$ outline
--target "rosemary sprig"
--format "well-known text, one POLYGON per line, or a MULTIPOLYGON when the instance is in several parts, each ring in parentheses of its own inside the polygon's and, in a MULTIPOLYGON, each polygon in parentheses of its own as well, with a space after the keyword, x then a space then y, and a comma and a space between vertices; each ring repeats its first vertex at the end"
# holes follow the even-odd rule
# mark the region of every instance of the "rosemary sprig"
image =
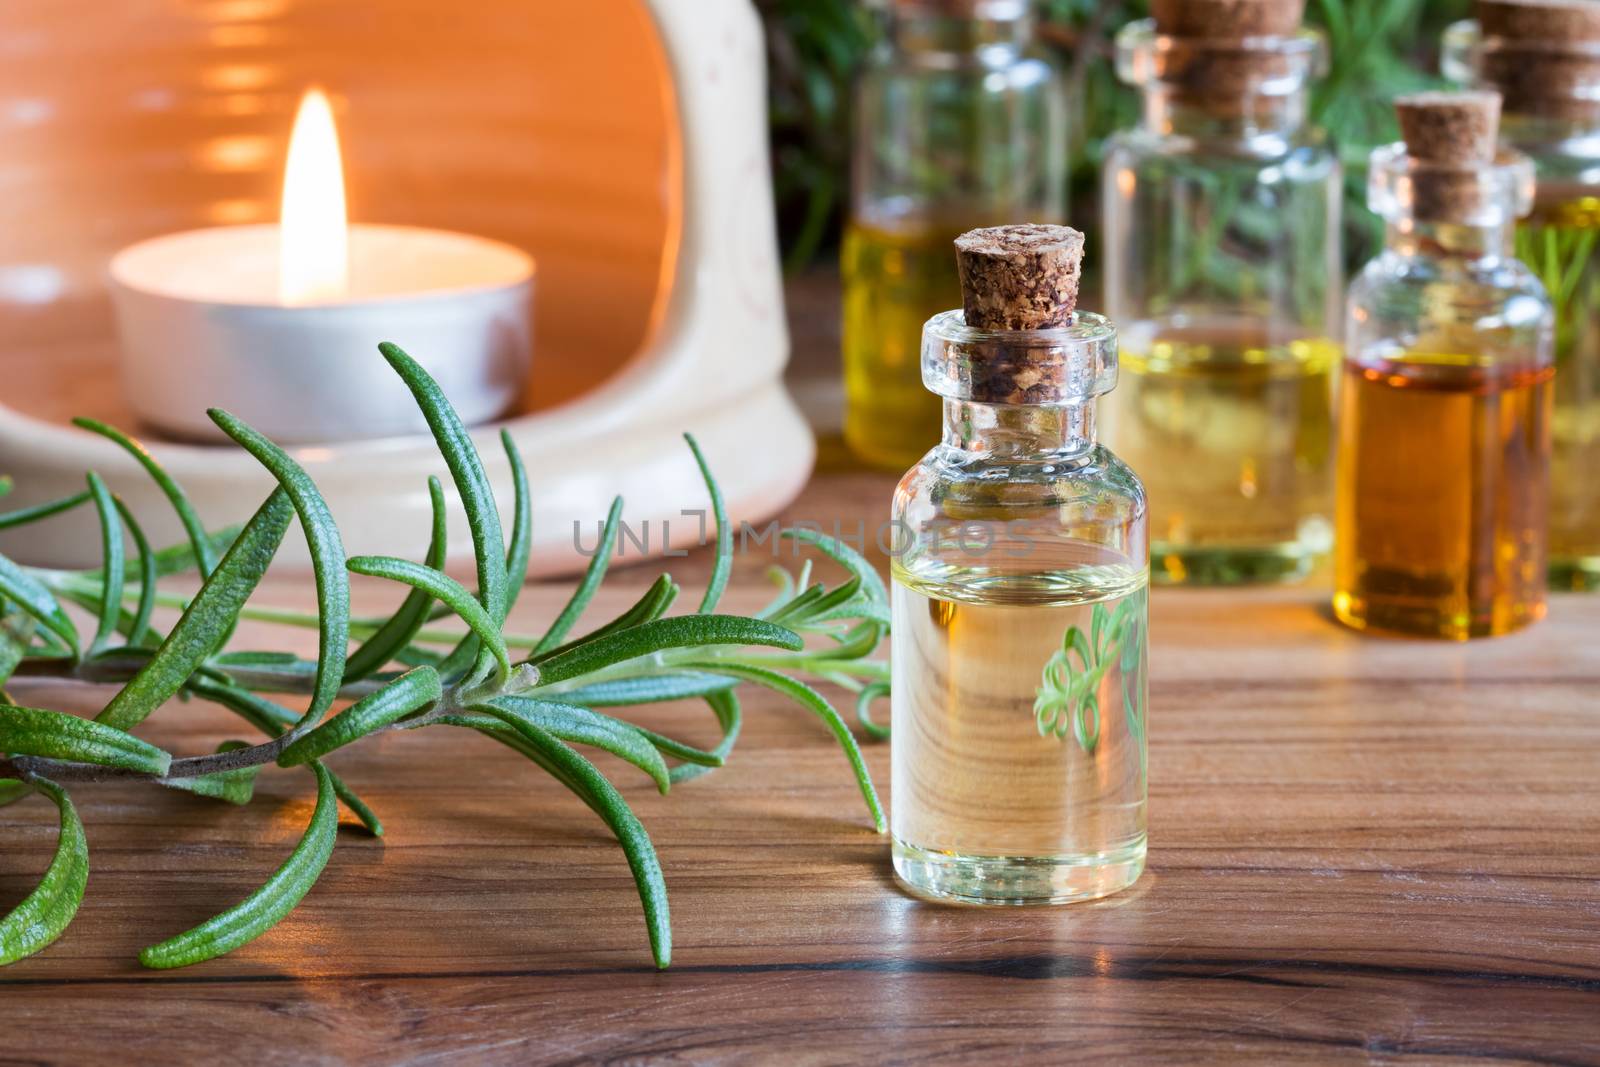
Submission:
POLYGON ((887 594, 872 567, 848 547, 805 531, 789 534, 842 564, 849 577, 833 589, 782 574, 780 595, 756 618, 715 613, 731 564, 731 536, 720 491, 692 437, 686 439, 707 485, 718 527, 713 574, 695 615, 665 617, 679 587, 664 574, 631 609, 574 639, 570 635, 602 582, 621 516, 621 500, 614 502, 592 565, 548 630, 537 638, 505 633, 504 621, 527 575, 533 508, 526 471, 510 437, 501 435, 516 489, 509 540, 476 447, 435 382, 398 347, 380 346, 421 407, 465 509, 473 542, 477 589, 469 590, 440 571, 446 554, 444 496, 437 478, 429 482, 434 517, 424 563, 388 557, 346 557, 338 529, 314 482, 286 452, 240 420, 217 410, 212 418, 279 483, 243 527, 207 532, 181 487, 139 443, 103 423, 79 422, 131 452, 164 493, 186 531, 187 543, 153 552, 136 519, 93 472, 86 491, 42 506, 0 513, 0 529, 91 506, 101 527, 104 562, 96 570, 76 571, 23 567, 0 554, 0 807, 37 791, 57 805, 61 825, 57 854, 36 891, 0 921, 0 965, 40 951, 66 929, 81 901, 89 864, 84 832, 65 786, 107 780, 138 780, 236 804, 249 804, 259 772, 268 765, 309 768, 318 784, 316 809, 300 845, 259 890, 213 919, 143 950, 139 959, 152 968, 185 966, 235 950, 271 929, 310 891, 331 857, 341 802, 376 836, 382 822, 324 761, 378 733, 441 726, 469 729, 507 746, 550 774, 590 806, 617 836, 638 886, 655 963, 667 967, 672 943, 666 888, 650 838, 619 791, 573 745, 610 751, 645 773, 661 792, 726 763, 740 730, 741 710, 734 688, 747 680, 782 693, 823 719, 844 749, 879 833, 886 823, 856 742, 828 700, 796 675, 835 682, 869 698, 887 691, 887 663, 870 658, 888 628, 887 594), (211 754, 175 757, 130 733, 176 695, 219 703, 264 736, 264 741, 228 741, 211 754), (312 552, 318 600, 315 613, 253 608, 247 603, 290 528, 297 521, 312 552), (703 750, 595 709, 679 699, 704 699, 723 737, 703 750), (3 687, 36 677, 118 687, 94 721, 53 709, 21 707, 3 687), (318 657, 228 646, 241 618, 317 629, 318 657), (394 613, 378 619, 350 616, 349 572, 404 583, 409 593, 394 613), (194 569, 204 581, 192 598, 159 591, 157 581, 194 569), (89 612, 95 627, 85 642, 62 602, 89 612), (150 623, 156 605, 182 609, 166 633, 150 623), (308 696, 303 713, 281 705, 269 693, 308 696), (453 616, 466 632, 426 624, 453 616))

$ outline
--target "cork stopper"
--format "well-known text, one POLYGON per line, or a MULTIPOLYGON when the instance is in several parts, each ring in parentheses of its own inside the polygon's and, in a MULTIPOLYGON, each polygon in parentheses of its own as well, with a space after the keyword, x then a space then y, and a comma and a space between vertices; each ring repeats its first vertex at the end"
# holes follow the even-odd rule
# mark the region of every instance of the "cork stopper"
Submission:
POLYGON ((1576 41, 1600 41, 1600 3, 1593 0, 1478 0, 1476 11, 1478 22, 1484 35, 1523 40, 1576 41))
MULTIPOLYGON (((1176 99, 1223 119, 1253 116, 1265 120, 1280 112, 1285 96, 1304 85, 1322 59, 1320 41, 1305 38, 1300 28, 1306 0, 1151 0, 1151 23, 1134 23, 1126 32, 1128 45, 1144 54, 1127 69, 1146 69, 1151 79, 1163 83, 1176 99), (1131 30, 1152 25, 1155 32, 1131 30)), ((1119 68, 1133 55, 1119 56, 1119 68)))
POLYGON ((1600 2, 1594 0, 1477 0, 1476 13, 1485 45, 1481 59, 1481 77, 1504 94, 1506 109, 1515 113, 1556 118, 1593 119, 1600 115, 1600 2))
POLYGON ((999 405, 1058 406, 1082 403, 1113 389, 1117 374, 1116 329, 1104 316, 1075 310, 1084 244, 1083 233, 1060 225, 1011 225, 969 231, 955 240, 964 307, 934 316, 924 326, 921 359, 924 386, 939 396, 999 405))
POLYGON ((1408 154, 1419 161, 1443 164, 1489 163, 1494 159, 1501 106, 1500 94, 1490 91, 1467 91, 1463 92, 1423 92, 1395 98, 1395 108, 1408 154))
POLYGON ((1289 35, 1298 31, 1303 17, 1305 0, 1152 0, 1150 7, 1158 32, 1169 36, 1220 39, 1289 35))
POLYGON ((966 325, 975 329, 999 331, 1040 330, 1069 325, 1078 295, 1084 235, 1076 230, 1060 225, 1026 224, 975 229, 955 239, 966 325))
POLYGON ((955 18, 1019 19, 1028 14, 1030 0, 891 0, 890 7, 899 11, 955 18))
POLYGON ((1499 94, 1486 91, 1416 93, 1395 99, 1395 109, 1403 134, 1410 173, 1411 209, 1417 219, 1440 222, 1465 222, 1479 216, 1487 198, 1493 195, 1493 175, 1501 102, 1499 94))

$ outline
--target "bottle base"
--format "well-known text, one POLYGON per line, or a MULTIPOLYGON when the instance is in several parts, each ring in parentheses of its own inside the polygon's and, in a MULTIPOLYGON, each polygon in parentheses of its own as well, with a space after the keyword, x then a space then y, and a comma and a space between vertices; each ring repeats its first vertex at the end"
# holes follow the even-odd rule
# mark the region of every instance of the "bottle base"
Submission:
POLYGON ((1219 586, 1287 582, 1303 578, 1313 570, 1321 553, 1297 543, 1258 547, 1226 547, 1202 549, 1156 543, 1151 546, 1151 578, 1155 584, 1219 586))
POLYGON ((1464 641, 1480 638, 1502 636, 1516 632, 1544 618, 1547 609, 1545 603, 1527 604, 1519 611, 1456 612, 1413 603, 1382 603, 1341 591, 1332 598, 1333 613, 1340 622, 1358 631, 1384 633, 1397 636, 1464 641))
POLYGON ((1113 852, 1036 857, 969 855, 924 849, 895 837, 892 848, 894 871, 901 882, 916 895, 944 902, 983 905, 1016 906, 1072 903, 1102 898, 1131 886, 1144 870, 1147 845, 1143 834, 1136 841, 1113 852))
POLYGON ((1600 591, 1600 555, 1552 560, 1548 571, 1548 586, 1553 591, 1587 592, 1600 591))

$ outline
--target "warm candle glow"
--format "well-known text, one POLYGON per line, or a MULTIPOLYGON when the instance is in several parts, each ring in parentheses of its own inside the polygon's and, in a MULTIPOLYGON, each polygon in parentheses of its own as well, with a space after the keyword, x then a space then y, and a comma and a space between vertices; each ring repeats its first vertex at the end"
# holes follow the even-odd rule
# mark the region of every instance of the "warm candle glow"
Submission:
POLYGON ((290 140, 282 203, 279 278, 279 298, 285 304, 296 305, 344 299, 348 283, 348 240, 344 183, 337 134, 329 101, 322 91, 314 88, 306 93, 300 104, 290 140))

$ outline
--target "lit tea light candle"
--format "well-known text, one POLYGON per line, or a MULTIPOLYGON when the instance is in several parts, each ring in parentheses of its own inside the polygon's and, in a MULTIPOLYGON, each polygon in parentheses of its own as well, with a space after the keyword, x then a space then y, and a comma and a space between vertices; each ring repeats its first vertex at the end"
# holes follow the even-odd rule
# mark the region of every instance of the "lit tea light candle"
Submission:
POLYGON ((427 430, 410 395, 375 351, 379 340, 399 342, 434 375, 465 420, 480 423, 504 414, 520 393, 529 363, 532 258, 510 245, 476 236, 403 226, 348 224, 337 134, 327 98, 315 89, 303 98, 290 141, 280 225, 231 226, 183 232, 136 243, 114 255, 109 270, 122 345, 124 390, 138 416, 161 430, 184 437, 218 438, 204 409, 222 406, 283 443, 308 443, 413 433, 427 430))

